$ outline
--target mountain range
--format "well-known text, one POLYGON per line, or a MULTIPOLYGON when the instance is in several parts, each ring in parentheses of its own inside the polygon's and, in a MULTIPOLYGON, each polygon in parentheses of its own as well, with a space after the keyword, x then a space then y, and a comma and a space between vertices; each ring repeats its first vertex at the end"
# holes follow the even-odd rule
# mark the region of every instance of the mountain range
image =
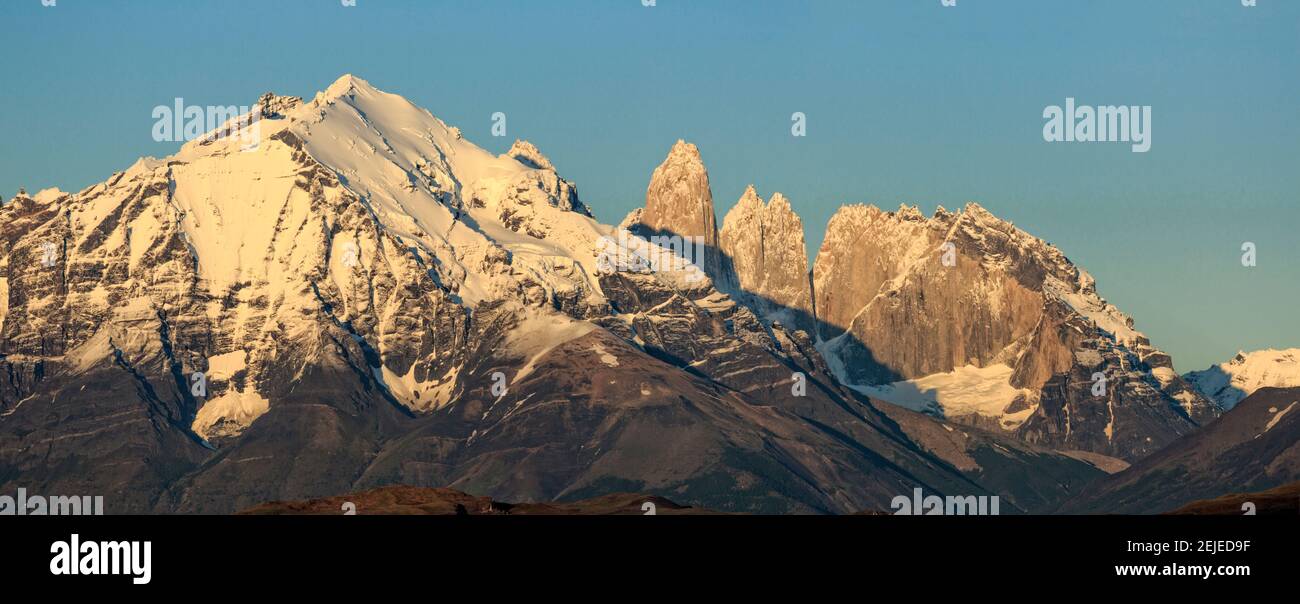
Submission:
POLYGON ((1004 513, 1172 509, 1186 498, 1151 495, 1140 506, 1126 487, 1184 446, 1230 441, 1234 457, 1268 464, 1264 483, 1241 472, 1214 471, 1187 496, 1208 497, 1297 480, 1300 468, 1288 463, 1295 419, 1272 386, 1300 386, 1295 364, 1261 370, 1246 359, 1182 377, 1128 316, 1102 298, 1092 277, 1052 246, 971 202, 957 211, 846 205, 831 218, 821 247, 809 263, 802 222, 785 196, 748 189, 718 224, 704 159, 696 146, 679 140, 650 178, 645 204, 617 226, 601 224, 544 153, 525 140, 494 156, 424 109, 348 74, 309 100, 267 93, 251 117, 224 129, 257 128, 255 146, 245 136, 203 136, 164 159, 147 158, 80 192, 19 193, 0 211, 0 492, 110 493, 109 513, 229 513, 274 500, 314 499, 396 485, 453 489, 492 501, 573 502, 633 491, 719 512, 840 513, 888 509, 891 499, 919 488, 938 495, 1000 496, 1004 513), (682 257, 671 241, 695 241, 701 253, 682 257))

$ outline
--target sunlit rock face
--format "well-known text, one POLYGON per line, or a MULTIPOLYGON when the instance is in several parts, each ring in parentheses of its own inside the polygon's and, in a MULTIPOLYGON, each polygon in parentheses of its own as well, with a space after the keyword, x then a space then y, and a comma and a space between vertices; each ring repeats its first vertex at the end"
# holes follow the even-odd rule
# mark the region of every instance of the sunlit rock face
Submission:
POLYGON ((812 296, 808 262, 802 221, 782 194, 776 192, 766 204, 751 185, 726 215, 719 237, 724 260, 736 295, 747 299, 755 309, 769 321, 777 321, 815 336, 817 332, 812 303, 812 296))
POLYGON ((665 159, 654 171, 647 189, 645 207, 635 211, 624 220, 623 226, 642 236, 679 236, 687 239, 688 243, 698 243, 702 249, 703 259, 692 258, 714 281, 725 282, 718 250, 718 232, 708 174, 696 145, 679 140, 673 146, 665 159))
POLYGON ((1133 328, 1133 320, 1097 295, 1093 279, 1053 247, 972 203, 954 213, 941 208, 929 219, 909 205, 889 213, 872 206, 845 206, 833 216, 814 266, 813 279, 822 350, 839 379, 877 396, 974 424, 1014 431, 1032 442, 1096 452, 1126 459, 1140 458, 1216 417, 1219 410, 1172 373, 1169 357, 1133 328))

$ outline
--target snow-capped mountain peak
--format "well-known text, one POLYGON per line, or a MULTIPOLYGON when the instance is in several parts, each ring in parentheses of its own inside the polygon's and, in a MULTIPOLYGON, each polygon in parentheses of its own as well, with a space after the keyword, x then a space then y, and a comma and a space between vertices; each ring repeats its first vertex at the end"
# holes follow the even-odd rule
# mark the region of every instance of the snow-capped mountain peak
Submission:
MULTIPOLYGON (((598 224, 537 148, 521 141, 508 154, 494 155, 460 136, 458 130, 399 96, 383 92, 356 76, 344 76, 308 101, 266 93, 255 109, 187 142, 172 157, 139 159, 129 168, 72 196, 53 189, 4 207, 10 250, 0 260, 8 268, 0 294, 16 291, 42 303, 0 308, 3 341, 9 354, 67 356, 86 368, 117 354, 136 363, 163 355, 178 374, 203 373, 210 378, 205 401, 176 409, 174 419, 204 438, 233 437, 264 413, 293 374, 328 360, 337 344, 324 340, 322 322, 344 330, 364 352, 365 364, 394 400, 413 410, 433 410, 450 402, 458 388, 464 317, 487 304, 524 305, 577 318, 604 314, 609 305, 600 284, 598 254, 625 240, 642 255, 655 256, 653 245, 618 238, 615 228, 598 224)), ((672 265, 661 278, 681 277, 689 267, 672 265)))
POLYGON ((609 229, 596 223, 578 199, 575 186, 561 178, 534 145, 518 142, 507 154, 495 155, 465 139, 456 129, 401 96, 380 91, 361 78, 345 74, 307 104, 287 113, 288 129, 301 141, 306 154, 336 173, 343 186, 362 198, 386 229, 432 257, 434 266, 456 268, 443 271, 443 279, 456 282, 457 293, 469 303, 495 298, 516 287, 513 283, 484 279, 478 267, 499 256, 508 256, 515 271, 542 277, 547 290, 577 290, 587 297, 600 289, 590 277, 596 269, 594 249, 609 229), (555 259, 583 270, 564 278, 555 277, 555 259), (534 158, 526 164, 517 157, 534 158))
POLYGON ((510 149, 505 154, 505 156, 515 159, 528 166, 534 168, 548 170, 553 170, 555 169, 549 158, 544 155, 537 147, 530 142, 521 139, 517 139, 510 149))
POLYGON ((1204 370, 1190 372, 1183 377, 1206 397, 1214 401, 1224 410, 1232 409, 1239 402, 1261 388, 1268 387, 1288 388, 1300 386, 1300 348, 1282 350, 1268 349, 1251 352, 1240 351, 1229 361, 1212 366, 1204 370))

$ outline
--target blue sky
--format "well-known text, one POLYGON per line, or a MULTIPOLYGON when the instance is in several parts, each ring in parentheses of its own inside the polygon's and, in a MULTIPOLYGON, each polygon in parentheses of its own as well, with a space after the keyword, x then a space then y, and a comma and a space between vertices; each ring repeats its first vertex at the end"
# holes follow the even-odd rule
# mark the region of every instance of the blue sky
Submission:
POLYGON ((1 2, 0 194, 55 186, 76 191, 130 165, 138 155, 169 155, 179 145, 151 140, 152 108, 180 96, 195 105, 248 105, 264 91, 309 96, 348 71, 427 108, 491 151, 504 151, 517 136, 537 143, 605 223, 642 204, 650 173, 678 137, 697 143, 709 168, 719 220, 751 182, 765 196, 782 191, 803 218, 813 254, 830 215, 842 203, 918 204, 925 213, 973 200, 1054 244, 1097 277, 1100 293, 1136 318, 1137 326, 1173 356, 1180 371, 1202 368, 1244 349, 1300 346, 1300 117, 1300 1, 1262 0, 1249 9, 1236 0, 959 0, 953 8, 934 0, 661 0, 647 9, 639 0, 461 1, 358 0, 355 8, 334 0, 262 1, 63 0, 44 8, 39 0, 1 2), (1089 105, 1152 105, 1152 148, 1133 154, 1126 144, 1044 143, 1042 110, 1068 97, 1089 105), (498 110, 508 115, 508 138, 491 138, 491 115, 498 110), (1247 240, 1258 245, 1258 267, 1242 268, 1240 247, 1247 240), (791 113, 808 115, 808 136, 790 136, 791 113))

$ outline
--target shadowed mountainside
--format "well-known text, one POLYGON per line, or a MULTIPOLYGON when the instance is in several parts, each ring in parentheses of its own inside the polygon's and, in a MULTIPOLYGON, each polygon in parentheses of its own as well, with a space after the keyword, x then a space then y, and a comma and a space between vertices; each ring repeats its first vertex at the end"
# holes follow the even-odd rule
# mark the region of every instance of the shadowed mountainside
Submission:
POLYGON ((1119 472, 1089 485, 1079 497, 1066 502, 1059 511, 1068 513, 1161 513, 1198 501, 1232 494, 1262 491, 1300 480, 1300 401, 1300 388, 1262 388, 1242 401, 1214 423, 1119 472))

